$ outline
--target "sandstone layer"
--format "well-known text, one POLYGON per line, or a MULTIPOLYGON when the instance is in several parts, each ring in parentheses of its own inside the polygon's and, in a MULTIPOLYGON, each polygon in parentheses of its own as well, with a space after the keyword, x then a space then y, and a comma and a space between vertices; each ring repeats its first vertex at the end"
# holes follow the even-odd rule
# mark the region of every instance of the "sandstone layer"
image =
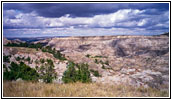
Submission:
MULTIPOLYGON (((168 89, 169 83, 169 36, 96 36, 94 37, 74 37, 58 38, 54 38, 46 40, 38 41, 35 43, 47 43, 47 46, 50 46, 59 50, 63 53, 68 60, 71 60, 77 63, 89 63, 89 69, 93 69, 98 71, 102 77, 96 77, 91 75, 93 82, 100 82, 106 84, 113 84, 111 85, 120 84, 124 84, 128 85, 137 86, 152 87, 160 89, 168 89)), ((60 62, 54 58, 51 54, 47 54, 40 51, 38 51, 34 54, 32 51, 27 53, 20 50, 14 52, 16 48, 4 47, 4 55, 11 55, 15 57, 18 56, 30 56, 33 60, 33 64, 29 64, 34 67, 34 60, 41 58, 45 58, 47 57, 52 58, 55 64, 57 71, 61 78, 63 73, 66 69, 67 62, 60 62)), ((10 60, 13 60, 12 56, 10 60)))

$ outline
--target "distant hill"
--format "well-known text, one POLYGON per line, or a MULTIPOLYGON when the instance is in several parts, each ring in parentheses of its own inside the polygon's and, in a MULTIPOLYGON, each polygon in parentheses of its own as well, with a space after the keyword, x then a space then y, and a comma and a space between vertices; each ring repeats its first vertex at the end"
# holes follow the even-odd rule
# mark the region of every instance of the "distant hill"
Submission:
POLYGON ((3 38, 3 45, 5 45, 9 43, 11 43, 11 41, 4 37, 3 38))
POLYGON ((160 34, 163 35, 170 37, 169 36, 169 32, 164 32, 166 33, 160 34))

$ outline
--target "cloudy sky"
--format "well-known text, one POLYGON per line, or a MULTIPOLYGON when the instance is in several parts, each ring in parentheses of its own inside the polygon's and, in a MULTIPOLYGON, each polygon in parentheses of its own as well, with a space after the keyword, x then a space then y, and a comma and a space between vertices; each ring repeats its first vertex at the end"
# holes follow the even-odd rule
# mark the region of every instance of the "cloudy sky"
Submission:
POLYGON ((9 37, 26 37, 49 36, 90 36, 111 35, 152 35, 161 34, 165 32, 169 32, 169 3, 3 3, 3 32, 4 36, 9 37))

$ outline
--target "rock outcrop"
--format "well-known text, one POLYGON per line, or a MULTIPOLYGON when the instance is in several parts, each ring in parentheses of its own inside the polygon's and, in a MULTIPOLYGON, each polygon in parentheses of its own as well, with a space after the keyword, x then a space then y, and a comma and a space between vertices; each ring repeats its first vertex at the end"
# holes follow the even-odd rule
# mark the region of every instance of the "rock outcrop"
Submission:
POLYGON ((102 77, 92 77, 92 78, 95 82, 99 82, 113 84, 127 84, 137 86, 152 87, 161 88, 162 84, 168 87, 169 77, 168 79, 169 73, 169 38, 166 36, 100 36, 94 37, 78 37, 58 38, 54 38, 50 41, 49 41, 47 45, 51 46, 57 49, 57 50, 61 50, 63 54, 65 54, 68 59, 72 60, 79 63, 82 62, 86 62, 90 65, 90 69, 93 69, 98 70, 102 77), (101 63, 97 64, 95 63, 95 59, 105 62, 105 61, 109 61, 109 65, 104 64, 102 65, 106 67, 103 69, 101 63), (84 56, 88 54, 92 56, 94 56, 91 58, 84 56), (96 56, 105 56, 105 59, 104 57, 96 58, 93 57, 96 56))
MULTIPOLYGON (((102 77, 96 77, 91 74, 92 80, 94 82, 100 82, 106 84, 113 84, 111 85, 119 84, 123 84, 137 86, 151 87, 161 89, 168 89, 169 83, 169 36, 161 36, 104 36, 82 37, 76 37, 58 38, 54 38, 47 40, 42 40, 35 43, 47 43, 47 46, 50 46, 59 50, 63 53, 68 60, 71 60, 77 63, 81 63, 83 62, 89 64, 89 69, 93 69, 98 71, 102 77), (89 57, 85 55, 90 55, 89 57)), ((54 59, 52 55, 46 54, 42 52, 37 51, 37 53, 29 52, 31 53, 23 53, 21 49, 21 51, 16 51, 15 48, 8 48, 10 47, 4 49, 4 53, 12 55, 15 57, 18 56, 26 56, 30 55, 33 60, 40 58, 53 58, 55 65, 60 77, 62 77, 63 73, 66 69, 67 62, 60 62, 54 59)), ((53 82, 57 83, 61 83, 60 79, 58 79, 53 82)), ((35 66, 34 64, 29 66, 35 66)))

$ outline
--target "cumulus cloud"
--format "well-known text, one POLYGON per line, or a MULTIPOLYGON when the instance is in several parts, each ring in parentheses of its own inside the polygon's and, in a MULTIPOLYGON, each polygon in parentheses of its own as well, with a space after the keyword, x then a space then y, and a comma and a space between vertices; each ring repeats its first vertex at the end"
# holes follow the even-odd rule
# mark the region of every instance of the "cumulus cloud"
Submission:
MULTIPOLYGON (((19 36, 33 35, 37 36, 40 35, 44 36, 45 35, 56 35, 60 36, 62 35, 66 36, 75 35, 125 35, 141 35, 158 34, 166 32, 169 30, 169 12, 168 10, 164 10, 160 11, 159 10, 154 8, 148 9, 141 9, 141 7, 137 9, 119 9, 110 13, 98 14, 97 16, 97 14, 90 16, 85 17, 78 16, 80 17, 73 17, 73 14, 69 13, 65 13, 65 15, 58 17, 48 17, 42 16, 36 11, 34 11, 22 12, 22 10, 15 10, 20 8, 14 8, 17 6, 14 6, 13 9, 5 9, 3 12, 3 22, 4 34, 7 36, 13 36, 12 34, 16 35, 17 34, 22 34, 19 36)), ((98 4, 94 7, 97 8, 98 4)), ((110 9, 109 7, 105 8, 106 9, 110 9)), ((143 8, 146 6, 142 7, 143 8)))
MULTIPOLYGON (((35 28, 52 27, 67 27, 71 26, 80 27, 114 27, 116 26, 121 27, 144 26, 150 24, 150 25, 155 24, 159 24, 159 22, 162 22, 161 24, 165 23, 163 21, 165 20, 168 21, 168 13, 166 12, 163 13, 165 14, 157 15, 152 15, 152 16, 144 14, 144 10, 132 9, 121 9, 123 10, 118 10, 118 11, 113 13, 101 15, 96 15, 92 17, 77 17, 73 18, 68 14, 59 18, 48 18, 39 16, 34 13, 35 12, 25 14, 23 13, 19 13, 14 16, 15 18, 12 19, 4 17, 4 25, 7 26, 20 27, 31 27, 35 28), (155 18, 156 16, 156 20, 155 18), (135 20, 136 19, 138 20, 135 20)), ((5 12, 9 12, 8 10, 5 12)))

